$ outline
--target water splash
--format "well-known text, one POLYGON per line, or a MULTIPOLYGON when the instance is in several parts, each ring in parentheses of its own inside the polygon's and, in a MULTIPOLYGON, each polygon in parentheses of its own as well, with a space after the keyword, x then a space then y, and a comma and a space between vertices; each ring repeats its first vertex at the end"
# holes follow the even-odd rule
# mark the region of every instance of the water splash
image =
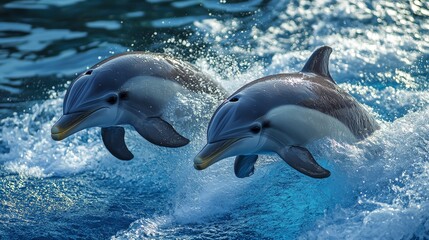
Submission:
POLYGON ((50 136, 50 129, 54 122, 55 116, 61 115, 61 106, 62 100, 58 98, 34 105, 29 112, 19 115, 14 113, 14 117, 3 119, 0 124, 2 127, 0 140, 8 151, 0 156, 0 161, 4 163, 4 170, 24 176, 41 177, 64 176, 81 172, 84 169, 90 168, 95 163, 94 159, 98 159, 104 155, 100 147, 101 145, 95 130, 90 130, 88 134, 81 134, 77 137, 58 143, 53 141, 50 136), (87 152, 94 152, 96 155, 88 155, 87 152))
POLYGON ((373 238, 407 239, 412 238, 424 239, 429 236, 428 214, 427 216, 429 196, 427 191, 429 178, 428 146, 429 138, 429 125, 426 120, 429 113, 429 108, 408 115, 390 124, 386 125, 371 138, 357 145, 340 148, 334 148, 337 155, 341 155, 339 162, 348 162, 337 166, 347 173, 347 183, 356 197, 350 206, 339 206, 316 223, 316 228, 303 235, 303 238, 346 238, 350 239, 373 238))

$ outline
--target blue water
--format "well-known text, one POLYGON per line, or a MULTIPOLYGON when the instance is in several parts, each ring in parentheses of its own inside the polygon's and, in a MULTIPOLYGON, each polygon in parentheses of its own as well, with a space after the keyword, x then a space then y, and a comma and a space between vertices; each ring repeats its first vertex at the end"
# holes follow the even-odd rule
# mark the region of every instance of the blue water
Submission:
POLYGON ((406 1, 334 0, 314 1, 258 0, 238 1, 196 0, 177 1, 161 0, 132 1, 38 0, 14 0, 0 5, 0 239, 309 239, 429 239, 429 2, 421 0, 406 1), (230 92, 250 81, 266 75, 300 70, 311 51, 322 44, 334 48, 330 65, 332 77, 371 111, 381 123, 381 129, 364 141, 351 145, 327 139, 312 144, 309 148, 322 165, 331 170, 332 176, 324 180, 311 179, 296 172, 275 156, 267 156, 258 161, 254 175, 245 179, 235 179, 232 159, 224 160, 203 171, 193 170, 192 159, 205 142, 205 127, 211 115, 197 99, 186 102, 187 111, 194 111, 196 118, 176 120, 177 127, 193 138, 191 144, 180 149, 166 149, 149 144, 133 131, 127 131, 127 142, 136 158, 128 162, 117 161, 107 152, 101 142, 98 128, 83 131, 61 142, 54 142, 50 137, 50 128, 62 113, 62 101, 66 88, 77 74, 108 56, 127 51, 142 51, 163 52, 194 63, 230 92))

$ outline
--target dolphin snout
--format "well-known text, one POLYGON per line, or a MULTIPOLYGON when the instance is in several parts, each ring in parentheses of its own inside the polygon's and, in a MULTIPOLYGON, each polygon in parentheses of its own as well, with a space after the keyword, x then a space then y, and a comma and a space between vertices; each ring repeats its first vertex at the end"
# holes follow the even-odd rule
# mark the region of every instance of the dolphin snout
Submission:
POLYGON ((89 127, 89 125, 86 120, 94 113, 101 109, 98 109, 94 111, 84 112, 79 112, 67 114, 63 115, 54 125, 51 129, 51 136, 53 140, 58 141, 62 140, 75 133, 87 127, 89 127))
POLYGON ((201 157, 197 156, 196 158, 195 156, 194 163, 194 168, 197 170, 202 170, 208 167, 209 166, 204 164, 204 161, 201 157))
POLYGON ((69 136, 75 132, 76 128, 89 114, 83 113, 73 113, 71 114, 66 114, 61 117, 54 125, 51 129, 51 136, 53 140, 59 141, 69 136))
POLYGON ((61 131, 62 133, 63 131, 59 126, 55 125, 51 128, 51 135, 52 139, 56 141, 59 141, 65 138, 63 137, 65 136, 61 135, 61 131))
POLYGON ((238 139, 227 139, 229 140, 225 140, 213 143, 208 143, 198 154, 194 159, 194 168, 198 170, 202 170, 206 168, 220 160, 230 156, 227 154, 225 154, 230 148, 238 139))

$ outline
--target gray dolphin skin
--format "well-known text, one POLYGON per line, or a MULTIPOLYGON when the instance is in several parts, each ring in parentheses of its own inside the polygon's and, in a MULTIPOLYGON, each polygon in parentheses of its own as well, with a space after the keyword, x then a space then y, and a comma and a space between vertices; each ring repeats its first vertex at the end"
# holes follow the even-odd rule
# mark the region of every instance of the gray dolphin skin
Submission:
POLYGON ((162 118, 165 107, 178 92, 189 91, 199 93, 206 93, 221 98, 224 94, 224 90, 193 66, 187 63, 162 54, 138 52, 131 52, 111 57, 95 65, 80 75, 69 87, 64 98, 63 109, 63 115, 54 125, 51 130, 52 139, 59 141, 83 129, 94 127, 101 127, 101 135, 104 144, 111 154, 122 160, 129 160, 134 157, 127 147, 124 140, 125 129, 120 125, 131 125, 143 138, 156 145, 167 147, 180 147, 188 144, 189 140, 177 132, 172 125, 162 118))
POLYGON ((305 146, 315 140, 327 137, 349 142, 359 141, 371 134, 380 127, 372 116, 350 95, 340 88, 332 78, 328 70, 329 59, 332 49, 326 45, 317 49, 308 60, 301 72, 267 76, 249 83, 241 88, 229 97, 218 107, 209 124, 207 134, 208 143, 194 159, 194 166, 197 170, 201 170, 224 158, 236 156, 234 167, 235 175, 240 178, 247 177, 254 173, 254 166, 259 154, 275 152, 293 168, 304 174, 314 178, 325 178, 330 176, 330 172, 319 165, 305 146))

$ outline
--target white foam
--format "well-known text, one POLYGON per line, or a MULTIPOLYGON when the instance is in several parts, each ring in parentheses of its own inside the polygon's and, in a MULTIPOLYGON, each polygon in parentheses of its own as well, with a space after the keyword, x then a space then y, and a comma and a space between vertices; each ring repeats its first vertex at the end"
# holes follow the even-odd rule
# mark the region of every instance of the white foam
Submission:
POLYGON ((428 187, 429 177, 429 164, 426 159, 429 151, 429 125, 426 120, 429 115, 429 108, 418 112, 408 114, 392 123, 385 124, 375 135, 357 145, 351 146, 344 145, 340 148, 330 148, 330 158, 337 159, 337 168, 347 176, 347 184, 351 190, 349 194, 357 196, 355 200, 351 205, 341 206, 330 212, 316 224, 316 228, 304 234, 302 238, 319 238, 352 239, 373 238, 404 239, 427 236, 429 229, 428 221, 429 199, 428 187))
POLYGON ((61 114, 61 106, 62 100, 58 98, 35 104, 27 113, 16 114, 12 117, 1 120, 2 130, 1 139, 3 144, 7 146, 10 152, 0 155, 0 161, 4 163, 5 170, 25 176, 37 177, 62 176, 78 173, 93 166, 100 157, 104 155, 104 151, 100 151, 101 144, 95 129, 77 135, 61 142, 57 142, 51 139, 50 133, 50 129, 55 121, 61 114))

